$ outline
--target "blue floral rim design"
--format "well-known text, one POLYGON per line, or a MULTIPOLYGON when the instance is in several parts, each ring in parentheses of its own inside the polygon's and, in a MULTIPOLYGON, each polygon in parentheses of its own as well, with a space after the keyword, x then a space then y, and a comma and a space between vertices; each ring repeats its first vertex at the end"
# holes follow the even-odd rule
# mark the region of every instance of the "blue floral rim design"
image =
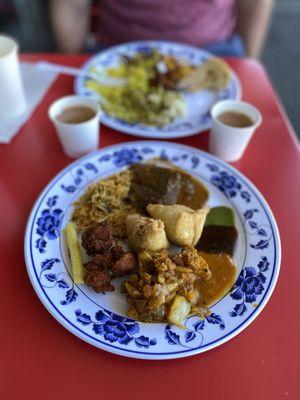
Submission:
MULTIPOLYGON (((261 298, 259 308, 255 309, 237 328, 229 332, 221 338, 206 344, 201 348, 209 347, 211 348, 225 341, 228 336, 232 337, 241 330, 241 326, 246 327, 251 321, 254 315, 264 307, 266 300, 271 296, 270 287, 274 287, 274 283, 275 271, 278 275, 279 270, 275 268, 280 260, 280 252, 279 237, 277 233, 276 226, 270 217, 271 213, 264 202, 256 192, 256 191, 247 180, 232 168, 231 169, 249 190, 254 195, 264 211, 269 221, 272 231, 272 235, 274 242, 274 248, 275 252, 272 273, 269 284, 265 291, 264 296, 261 298), (276 239, 278 242, 278 249, 279 253, 276 255, 276 239)), ((41 285, 40 287, 51 306, 41 299, 48 310, 58 319, 54 312, 59 314, 65 322, 60 321, 66 328, 70 329, 69 325, 73 326, 72 332, 81 337, 76 331, 90 338, 93 342, 97 341, 101 343, 106 347, 112 347, 119 351, 122 354, 128 353, 141 354, 148 356, 162 356, 167 355, 169 359, 171 356, 193 351, 194 353, 196 349, 187 349, 170 353, 146 352, 136 351, 128 349, 121 349, 118 347, 99 340, 80 329, 64 316, 53 303, 41 285), (55 312, 53 311, 52 306, 55 310, 55 312)), ((29 221, 33 218, 35 219, 39 206, 53 185, 65 174, 76 165, 81 163, 87 157, 91 157, 89 155, 80 160, 76 161, 55 177, 51 183, 46 188, 40 197, 38 202, 34 207, 31 215, 29 221)), ((168 143, 169 147, 185 148, 191 153, 202 156, 211 160, 222 168, 226 168, 226 164, 205 153, 205 154, 185 146, 168 143)), ((32 226, 28 225, 26 233, 26 241, 31 239, 33 228, 33 223, 32 226), (28 230, 30 227, 30 237, 28 230)), ((31 260, 36 278, 38 278, 37 271, 34 262, 31 245, 30 252, 31 260)), ((162 146, 160 142, 140 142, 139 145, 142 143, 152 146, 162 146)), ((34 284, 33 277, 32 277, 27 263, 29 275, 37 294, 41 297, 34 284)), ((118 145, 104 149, 106 150, 118 147, 118 145)), ((134 146, 136 144, 131 141, 130 146, 134 146)), ((250 214, 249 213, 244 217, 249 219, 250 214)), ((163 147, 167 147, 164 142, 163 147)), ((50 280, 54 278, 51 276, 50 280)))

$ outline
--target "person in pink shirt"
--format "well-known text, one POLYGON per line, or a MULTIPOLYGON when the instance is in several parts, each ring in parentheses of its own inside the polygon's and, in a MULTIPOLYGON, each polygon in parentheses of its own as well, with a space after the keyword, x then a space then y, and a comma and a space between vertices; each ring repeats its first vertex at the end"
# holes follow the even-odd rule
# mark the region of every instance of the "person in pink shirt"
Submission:
MULTIPOLYGON (((147 39, 152 40, 163 39, 186 43, 205 48, 218 55, 223 55, 259 57, 262 49, 269 23, 274 0, 99 0, 100 13, 95 25, 101 48, 124 42, 147 39)), ((51 16, 55 35, 59 49, 65 52, 78 52, 84 50, 89 29, 90 12, 92 4, 91 0, 51 0, 51 16)))

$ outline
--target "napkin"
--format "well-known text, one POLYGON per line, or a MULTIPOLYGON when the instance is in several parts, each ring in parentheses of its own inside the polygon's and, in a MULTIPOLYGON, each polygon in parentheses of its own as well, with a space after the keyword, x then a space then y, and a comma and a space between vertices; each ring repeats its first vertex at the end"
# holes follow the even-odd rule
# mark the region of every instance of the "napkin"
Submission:
POLYGON ((8 144, 18 132, 23 125, 30 117, 34 110, 58 75, 56 72, 42 71, 36 68, 36 63, 22 62, 20 66, 21 68, 21 72, 27 104, 27 109, 23 114, 17 117, 0 121, 0 143, 4 143, 8 144))

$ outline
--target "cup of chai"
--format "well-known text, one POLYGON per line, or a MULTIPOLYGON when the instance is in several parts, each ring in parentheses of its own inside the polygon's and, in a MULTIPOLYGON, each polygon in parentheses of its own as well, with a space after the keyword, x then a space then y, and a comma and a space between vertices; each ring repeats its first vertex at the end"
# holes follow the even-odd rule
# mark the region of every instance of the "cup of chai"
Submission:
POLYGON ((97 149, 99 145, 99 118, 101 110, 97 101, 87 97, 79 96, 66 96, 55 101, 50 107, 48 113, 49 117, 53 122, 62 145, 65 154, 72 158, 77 158, 90 152, 97 149))
POLYGON ((209 151, 214 155, 224 160, 233 162, 239 160, 242 156, 253 134, 262 121, 262 117, 260 112, 257 108, 250 104, 242 101, 234 100, 225 100, 216 103, 212 108, 211 112, 212 120, 212 127, 210 132, 209 145, 209 151))
POLYGON ((26 108, 26 103, 19 63, 18 54, 19 47, 17 42, 11 37, 0 34, 0 120, 5 120, 11 118, 17 117, 25 112, 26 108))

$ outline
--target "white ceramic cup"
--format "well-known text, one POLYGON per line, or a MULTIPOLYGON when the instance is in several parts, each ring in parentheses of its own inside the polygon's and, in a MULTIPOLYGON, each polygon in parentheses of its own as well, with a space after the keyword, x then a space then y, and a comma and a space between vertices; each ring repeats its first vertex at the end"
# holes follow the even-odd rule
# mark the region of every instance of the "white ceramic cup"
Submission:
POLYGON ((97 149, 99 145, 99 135, 100 131, 99 118, 101 110, 100 111, 100 106, 95 100, 81 96, 66 96, 55 101, 50 107, 48 113, 49 117, 55 125, 56 130, 64 151, 69 157, 74 158, 80 157, 85 154, 97 149), (69 123, 61 122, 57 117, 66 109, 74 106, 84 106, 93 110, 96 114, 90 119, 80 123, 69 123))
POLYGON ((22 114, 26 109, 26 102, 20 71, 18 56, 18 44, 14 39, 8 36, 0 34, 0 120, 16 117, 22 114))
POLYGON ((217 103, 213 106, 211 111, 212 121, 212 127, 210 132, 209 145, 209 151, 216 156, 226 161, 236 161, 241 158, 251 138, 257 127, 261 124, 262 118, 261 114, 257 108, 250 104, 242 101, 234 100, 225 100, 217 103), (232 111, 245 114, 254 122, 250 127, 232 127, 221 122, 218 118, 221 114, 228 111, 232 111))

